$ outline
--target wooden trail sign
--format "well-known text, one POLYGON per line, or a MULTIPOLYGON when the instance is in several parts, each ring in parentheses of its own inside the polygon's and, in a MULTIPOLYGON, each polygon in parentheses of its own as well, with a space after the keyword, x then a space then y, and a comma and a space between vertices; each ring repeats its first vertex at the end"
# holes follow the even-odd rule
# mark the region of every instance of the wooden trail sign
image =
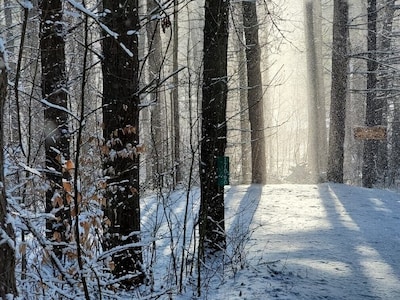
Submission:
POLYGON ((354 138, 358 140, 385 140, 387 137, 387 128, 384 126, 372 126, 370 127, 355 127, 354 130, 354 138))

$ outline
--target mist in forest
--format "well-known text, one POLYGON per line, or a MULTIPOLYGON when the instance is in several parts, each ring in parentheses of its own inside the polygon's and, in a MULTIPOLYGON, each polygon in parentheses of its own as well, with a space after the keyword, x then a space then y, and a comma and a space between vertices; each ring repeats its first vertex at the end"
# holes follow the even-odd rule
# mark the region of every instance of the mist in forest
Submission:
MULTIPOLYGON (((307 1, 281 1, 276 7, 276 23, 272 24, 270 20, 260 5, 258 13, 260 21, 260 44, 262 48, 262 61, 264 97, 264 108, 266 124, 265 137, 267 152, 267 169, 268 183, 292 182, 297 183, 303 183, 312 181, 311 175, 313 162, 316 158, 312 157, 314 146, 310 137, 310 122, 314 123, 309 112, 309 105, 312 97, 313 81, 309 77, 313 75, 308 65, 310 58, 307 54, 307 18, 313 16, 307 16, 305 9, 307 1)), ((326 105, 329 99, 330 62, 327 44, 329 44, 331 25, 314 16, 318 13, 314 12, 313 24, 320 22, 320 27, 313 30, 321 30, 320 34, 323 39, 324 49, 322 49, 322 44, 314 43, 320 52, 325 51, 324 57, 319 57, 319 67, 322 71, 321 86, 320 101, 326 105)), ((242 158, 238 144, 234 142, 236 131, 230 137, 231 144, 227 151, 234 161, 232 168, 232 179, 238 178, 235 173, 239 174, 241 165, 238 161, 242 158)), ((331 14, 332 4, 322 8, 324 14, 331 14)), ((233 119, 230 128, 238 128, 233 119)), ((235 108, 231 107, 230 113, 234 114, 235 108)), ((318 39, 314 36, 313 41, 318 39)))

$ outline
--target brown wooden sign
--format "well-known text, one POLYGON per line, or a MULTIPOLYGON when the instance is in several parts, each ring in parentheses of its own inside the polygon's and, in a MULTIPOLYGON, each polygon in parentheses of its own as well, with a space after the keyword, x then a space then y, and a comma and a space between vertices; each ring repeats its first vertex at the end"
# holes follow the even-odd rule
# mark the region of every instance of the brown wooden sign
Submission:
POLYGON ((385 126, 373 126, 369 127, 355 127, 354 130, 354 135, 355 139, 360 140, 385 140, 387 136, 387 130, 385 126))

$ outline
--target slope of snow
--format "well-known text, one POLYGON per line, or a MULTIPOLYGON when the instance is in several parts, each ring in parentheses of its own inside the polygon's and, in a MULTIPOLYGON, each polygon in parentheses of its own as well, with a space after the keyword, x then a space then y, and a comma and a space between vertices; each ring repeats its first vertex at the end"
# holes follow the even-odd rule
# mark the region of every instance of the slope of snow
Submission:
MULTIPOLYGON (((400 194, 393 192, 375 189, 368 189, 336 184, 327 183, 318 185, 302 185, 232 186, 226 188, 226 222, 228 247, 224 264, 209 266, 209 270, 215 270, 203 275, 202 295, 199 299, 353 299, 400 299, 400 194)), ((184 295, 174 295, 173 299, 196 299, 194 291, 188 290, 184 295)))

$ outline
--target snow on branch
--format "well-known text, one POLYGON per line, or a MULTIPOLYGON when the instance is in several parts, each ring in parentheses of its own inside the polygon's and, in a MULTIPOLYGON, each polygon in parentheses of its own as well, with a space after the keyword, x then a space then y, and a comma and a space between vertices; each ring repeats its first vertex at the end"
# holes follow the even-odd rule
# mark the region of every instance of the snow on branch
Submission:
MULTIPOLYGON (((83 6, 83 5, 73 0, 67 0, 74 8, 93 19, 106 33, 115 39, 120 46, 126 53, 129 57, 133 57, 134 56, 132 52, 122 43, 118 41, 119 34, 113 31, 107 26, 99 20, 99 16, 83 6)), ((131 31, 130 34, 132 33, 131 31)))
POLYGON ((64 107, 50 102, 45 99, 41 99, 40 102, 45 105, 52 108, 65 112, 69 115, 73 117, 75 120, 80 121, 80 119, 69 110, 68 109, 64 107))

